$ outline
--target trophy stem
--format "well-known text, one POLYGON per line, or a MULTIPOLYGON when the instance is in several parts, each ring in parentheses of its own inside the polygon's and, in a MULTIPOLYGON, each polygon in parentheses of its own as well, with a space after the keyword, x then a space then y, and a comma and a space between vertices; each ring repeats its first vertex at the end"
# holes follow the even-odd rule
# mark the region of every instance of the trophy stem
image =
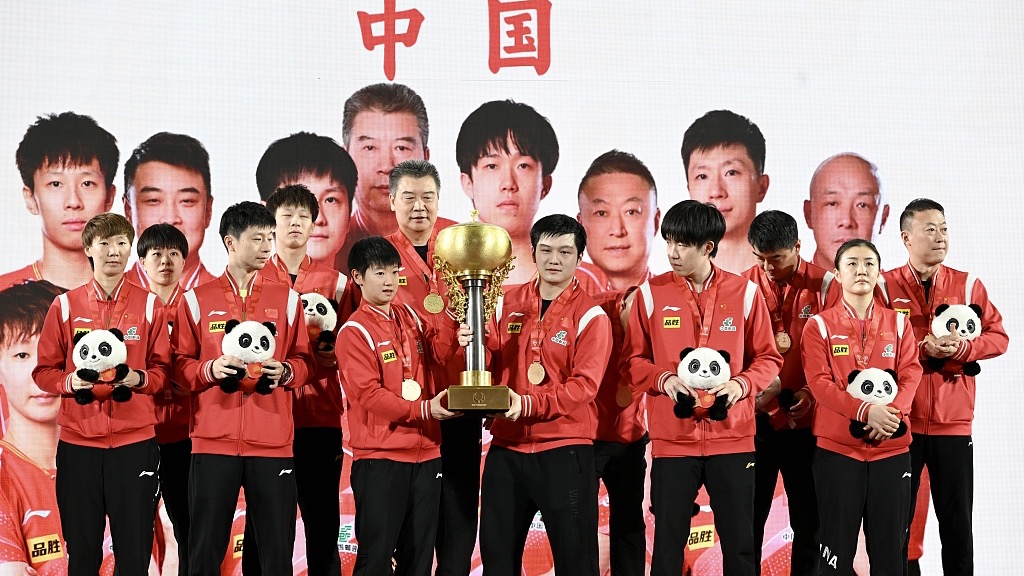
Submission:
POLYGON ((484 328, 484 300, 483 293, 486 280, 482 279, 465 279, 462 283, 467 295, 467 306, 466 321, 473 333, 474 337, 466 351, 467 371, 485 371, 484 328))

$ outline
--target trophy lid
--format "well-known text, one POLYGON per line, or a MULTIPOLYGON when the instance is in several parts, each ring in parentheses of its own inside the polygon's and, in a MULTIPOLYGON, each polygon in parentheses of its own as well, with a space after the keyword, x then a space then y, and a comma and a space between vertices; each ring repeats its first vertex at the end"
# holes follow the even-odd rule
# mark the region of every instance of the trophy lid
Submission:
POLYGON ((449 226, 438 233, 434 249, 435 256, 446 262, 451 269, 461 276, 468 273, 489 276, 492 271, 507 263, 512 258, 512 246, 510 237, 506 230, 498 226, 477 221, 477 210, 472 210, 471 215, 472 221, 449 226))

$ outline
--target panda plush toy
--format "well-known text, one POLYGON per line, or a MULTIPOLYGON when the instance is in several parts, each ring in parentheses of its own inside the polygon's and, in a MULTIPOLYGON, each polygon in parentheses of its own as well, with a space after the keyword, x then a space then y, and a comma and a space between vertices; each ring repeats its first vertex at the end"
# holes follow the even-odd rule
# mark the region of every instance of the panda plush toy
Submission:
MULTIPOLYGON (((982 333, 981 319, 982 309, 978 304, 965 305, 961 304, 948 305, 948 303, 937 306, 931 326, 931 332, 936 337, 942 337, 955 333, 963 340, 972 340, 982 333)), ((974 361, 962 363, 961 369, 966 376, 977 376, 980 372, 980 365, 974 361)), ((927 358, 927 366, 931 369, 937 371, 944 368, 947 358, 927 358)))
POLYGON ((226 393, 233 393, 240 390, 248 395, 254 392, 264 395, 272 393, 272 380, 262 373, 263 362, 272 358, 276 348, 276 328, 272 322, 241 321, 235 319, 227 320, 221 347, 224 354, 233 356, 246 364, 246 369, 236 368, 236 374, 219 381, 220 389, 226 393))
POLYGON ((329 299, 318 293, 307 293, 301 295, 301 299, 305 318, 306 327, 310 342, 315 342, 317 347, 316 351, 328 354, 333 353, 336 336, 334 332, 337 322, 338 303, 334 299, 329 299))
MULTIPOLYGON (((687 347, 680 354, 680 363, 677 369, 677 375, 690 388, 699 391, 706 391, 726 382, 732 377, 729 364, 730 354, 725 351, 717 351, 708 347, 693 348, 687 347)), ((714 421, 724 420, 728 417, 727 395, 714 396, 703 392, 699 400, 681 392, 675 399, 674 413, 679 418, 701 418, 706 417, 714 421)))
POLYGON ((93 389, 77 389, 74 395, 77 403, 83 405, 96 401, 104 401, 110 397, 117 402, 125 402, 131 399, 133 393, 129 386, 115 386, 110 383, 122 381, 129 372, 129 368, 125 363, 127 359, 127 352, 122 332, 115 327, 109 330, 99 329, 77 334, 73 340, 73 362, 77 369, 76 374, 81 380, 93 383, 93 389))
MULTIPOLYGON (((889 369, 868 368, 864 370, 855 370, 849 374, 848 379, 847 392, 853 397, 864 402, 877 405, 890 405, 898 392, 896 371, 889 369)), ((864 438, 869 431, 864 430, 865 423, 851 419, 850 432, 854 438, 864 438)), ((890 437, 895 438, 903 436, 907 430, 905 422, 901 421, 897 429, 890 437)))

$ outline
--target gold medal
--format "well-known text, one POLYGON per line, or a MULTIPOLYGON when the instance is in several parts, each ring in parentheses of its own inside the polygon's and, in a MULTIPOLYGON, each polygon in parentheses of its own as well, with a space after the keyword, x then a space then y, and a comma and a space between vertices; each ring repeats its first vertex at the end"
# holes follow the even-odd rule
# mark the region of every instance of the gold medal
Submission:
POLYGON ((405 379, 402 383, 402 397, 408 401, 415 401, 419 399, 422 391, 421 387, 414 379, 405 379))
POLYGON ((426 296, 423 301, 423 305, 427 312, 433 314, 437 314, 443 311, 445 306, 443 299, 436 293, 432 292, 426 296))
POLYGON ((790 336, 784 331, 780 331, 775 334, 775 341, 777 349, 780 354, 785 354, 790 349, 792 345, 792 341, 790 336))
POLYGON ((527 373, 529 382, 534 385, 538 385, 545 379, 545 370, 541 363, 535 361, 530 366, 527 373))
POLYGON ((632 393, 628 386, 623 385, 619 385, 615 397, 617 405, 622 408, 626 408, 630 406, 632 402, 632 393))

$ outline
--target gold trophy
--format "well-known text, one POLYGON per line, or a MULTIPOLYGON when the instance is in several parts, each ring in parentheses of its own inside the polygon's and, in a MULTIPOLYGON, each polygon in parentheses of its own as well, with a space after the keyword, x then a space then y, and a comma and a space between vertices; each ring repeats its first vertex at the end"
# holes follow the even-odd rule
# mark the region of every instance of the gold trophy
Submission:
POLYGON ((472 221, 451 226, 440 231, 436 239, 434 254, 435 269, 439 272, 448 289, 450 307, 459 323, 467 323, 475 336, 466 351, 467 369, 460 374, 460 383, 448 387, 448 409, 453 411, 504 412, 510 408, 509 387, 492 385, 492 376, 485 368, 484 325, 494 313, 502 293, 501 285, 514 267, 510 237, 504 229, 498 226, 477 222, 477 210, 471 212, 472 221))

